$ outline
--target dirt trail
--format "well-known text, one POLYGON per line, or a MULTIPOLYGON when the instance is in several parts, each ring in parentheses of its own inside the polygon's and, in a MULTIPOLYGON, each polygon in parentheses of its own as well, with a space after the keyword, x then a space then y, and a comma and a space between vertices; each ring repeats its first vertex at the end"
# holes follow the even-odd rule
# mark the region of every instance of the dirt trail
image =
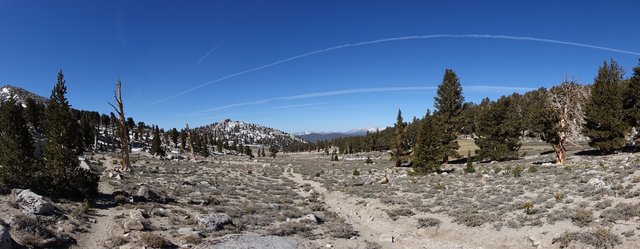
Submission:
POLYGON ((329 191, 318 182, 310 180, 305 180, 301 174, 294 173, 292 168, 285 168, 284 175, 298 184, 309 184, 316 191, 324 196, 324 201, 330 211, 335 212, 353 226, 354 230, 358 231, 359 236, 355 239, 362 242, 367 241, 379 243, 384 248, 461 248, 461 245, 453 241, 434 240, 433 237, 441 233, 437 231, 427 231, 423 229, 417 229, 417 222, 413 219, 399 219, 393 222, 384 211, 385 205, 374 199, 366 199, 347 195, 339 191, 329 191), (392 242, 390 241, 388 236, 393 236, 392 242))
POLYGON ((77 240, 77 244, 76 248, 92 248, 97 249, 102 248, 106 248, 105 243, 108 239, 116 235, 122 235, 122 226, 114 221, 117 214, 112 195, 114 189, 108 182, 108 178, 107 174, 115 167, 111 163, 111 157, 105 156, 106 158, 103 162, 107 169, 102 174, 98 187, 98 193, 96 198, 95 198, 92 210, 93 211, 92 216, 95 220, 95 222, 87 233, 82 234, 77 240))

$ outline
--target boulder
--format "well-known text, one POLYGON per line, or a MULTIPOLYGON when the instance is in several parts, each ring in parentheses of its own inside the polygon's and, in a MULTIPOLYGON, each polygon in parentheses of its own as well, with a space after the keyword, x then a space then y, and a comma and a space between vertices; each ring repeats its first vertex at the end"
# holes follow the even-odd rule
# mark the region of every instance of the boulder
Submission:
POLYGON ((136 230, 141 231, 145 229, 143 222, 145 220, 144 216, 140 210, 134 209, 135 210, 130 210, 129 215, 129 217, 123 221, 123 227, 128 231, 132 230, 136 230))
POLYGON ((189 235, 200 236, 201 234, 201 233, 193 228, 189 227, 185 227, 177 230, 178 233, 185 235, 189 235))
POLYGON ((12 189, 12 196, 14 196, 17 204, 20 206, 23 211, 34 214, 51 214, 54 210, 54 205, 43 197, 31 191, 32 190, 12 189))
POLYGON ((604 188, 606 185, 604 181, 600 179, 596 178, 592 178, 586 183, 596 188, 604 188))
POLYGON ((149 201, 161 203, 166 203, 166 198, 153 191, 148 187, 143 185, 138 190, 135 195, 136 199, 140 199, 144 201, 149 201))
POLYGON ((388 234, 381 234, 379 237, 379 241, 382 242, 388 242, 393 243, 394 241, 394 237, 392 235, 388 234))
POLYGON ((320 221, 316 215, 312 214, 308 214, 304 216, 299 218, 293 219, 287 219, 287 221, 302 222, 309 222, 315 224, 316 224, 320 223, 320 221))
POLYGON ((12 242, 13 244, 8 228, 0 224, 0 249, 11 249, 12 247, 12 242))
POLYGON ((137 220, 141 221, 145 220, 143 213, 139 210, 138 209, 134 209, 129 212, 129 219, 132 220, 137 220))
POLYGON ((141 186, 136 193, 137 198, 138 197, 141 197, 145 199, 149 199, 150 197, 150 189, 146 186, 141 186))
POLYGON ((136 230, 140 231, 144 230, 144 224, 139 220, 125 220, 123 223, 123 228, 124 226, 125 230, 131 231, 129 230, 136 230))
POLYGON ((79 167, 83 169, 88 170, 90 171, 91 169, 87 162, 85 160, 81 160, 79 166, 79 167))
POLYGON ((202 226, 208 231, 217 231, 223 229, 223 225, 232 224, 232 220, 227 214, 221 213, 210 213, 208 214, 199 214, 194 217, 194 219, 198 224, 202 226))
POLYGON ((380 184, 387 184, 389 183, 389 179, 385 176, 385 177, 377 182, 380 184))

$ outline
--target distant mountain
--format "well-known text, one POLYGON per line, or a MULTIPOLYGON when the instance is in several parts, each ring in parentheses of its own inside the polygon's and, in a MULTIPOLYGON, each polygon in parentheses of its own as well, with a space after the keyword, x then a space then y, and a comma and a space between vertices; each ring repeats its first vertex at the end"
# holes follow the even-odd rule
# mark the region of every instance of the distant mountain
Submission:
POLYGON ((329 140, 337 138, 345 137, 360 136, 364 136, 368 132, 372 133, 377 131, 380 129, 373 127, 375 128, 363 128, 355 129, 344 132, 306 132, 294 133, 299 137, 304 139, 310 142, 315 142, 323 140, 329 140))
POLYGON ((4 85, 0 91, 0 102, 4 102, 12 96, 16 99, 17 103, 23 105, 21 106, 26 107, 26 100, 29 98, 33 99, 36 103, 41 104, 46 104, 48 101, 48 99, 39 95, 33 93, 22 88, 9 85, 4 85))
POLYGON ((240 121, 234 121, 226 118, 225 120, 208 125, 196 128, 195 131, 201 133, 205 133, 217 139, 222 139, 229 142, 230 145, 237 143, 245 145, 260 146, 270 146, 273 144, 283 147, 299 144, 308 144, 308 142, 301 138, 291 134, 276 129, 255 124, 247 123, 240 121))

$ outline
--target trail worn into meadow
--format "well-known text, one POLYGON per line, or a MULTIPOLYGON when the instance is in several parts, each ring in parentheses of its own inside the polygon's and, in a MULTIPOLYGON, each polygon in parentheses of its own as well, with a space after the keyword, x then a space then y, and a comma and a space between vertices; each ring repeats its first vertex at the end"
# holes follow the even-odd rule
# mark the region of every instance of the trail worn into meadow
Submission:
MULTIPOLYGON (((308 184, 317 192, 323 196, 323 200, 328 210, 336 213, 341 217, 357 231, 359 235, 356 239, 361 242, 367 241, 379 243, 384 248, 462 248, 465 243, 454 238, 448 238, 445 240, 437 239, 442 233, 438 228, 422 229, 417 229, 417 223, 414 219, 406 218, 402 218, 395 221, 391 220, 384 210, 385 206, 376 199, 368 199, 350 196, 339 191, 329 191, 323 187, 321 183, 311 180, 305 180, 301 174, 293 172, 293 168, 285 168, 284 175, 298 184, 308 184)), ((470 246, 464 246, 465 249, 470 246)))
POLYGON ((115 216, 118 214, 114 207, 116 206, 112 195, 114 190, 112 186, 108 184, 108 178, 107 174, 112 171, 113 167, 110 156, 106 158, 103 162, 106 167, 99 182, 97 196, 94 200, 91 211, 92 211, 91 215, 95 221, 91 226, 90 230, 86 233, 81 234, 77 239, 77 248, 108 248, 105 243, 110 238, 123 235, 123 227, 115 221, 115 216))

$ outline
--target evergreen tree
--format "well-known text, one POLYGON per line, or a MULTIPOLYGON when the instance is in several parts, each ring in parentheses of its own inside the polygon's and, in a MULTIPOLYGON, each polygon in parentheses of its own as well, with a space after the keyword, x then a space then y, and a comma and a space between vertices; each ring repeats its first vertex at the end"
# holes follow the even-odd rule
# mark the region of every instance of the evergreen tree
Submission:
POLYGON ((270 146, 270 157, 275 158, 277 153, 279 152, 278 148, 274 145, 270 146))
POLYGON ((633 72, 632 76, 628 79, 623 96, 624 119, 626 123, 629 127, 634 127, 637 131, 640 127, 640 62, 639 65, 633 68, 633 72))
POLYGON ((244 146, 241 144, 239 144, 237 150, 238 154, 240 154, 244 153, 244 146))
POLYGON ((0 166, 0 184, 8 188, 36 188, 37 180, 33 177, 38 175, 39 169, 35 166, 34 151, 32 137, 29 132, 27 124, 23 116, 22 108, 18 106, 13 96, 10 96, 0 107, 0 166))
POLYGON ((262 147, 261 157, 266 157, 265 149, 263 148, 262 147))
POLYGON ((46 167, 46 171, 47 183, 51 185, 47 189, 51 195, 72 197, 79 198, 96 192, 97 188, 98 176, 87 170, 80 168, 78 158, 82 153, 81 147, 78 137, 78 123, 73 117, 68 101, 65 96, 67 89, 63 75, 61 70, 58 75, 58 80, 52 92, 45 114, 45 136, 47 140, 44 150, 44 160, 46 167))
MULTIPOLYGON (((406 124, 403 120, 401 110, 398 110, 397 118, 394 127, 394 136, 392 152, 392 158, 395 162, 395 167, 400 167, 405 158, 408 154, 409 146, 406 141, 406 135, 405 137, 406 128, 406 124)), ((340 146, 341 149, 345 147, 340 146)))
POLYGON ((173 146, 178 146, 178 139, 180 134, 178 132, 176 128, 172 128, 169 132, 170 139, 173 144, 173 146))
POLYGON ((442 158, 447 155, 449 149, 446 142, 448 138, 444 133, 440 121, 435 119, 440 118, 444 116, 432 116, 429 111, 421 122, 416 141, 413 147, 412 163, 416 173, 430 173, 438 171, 442 162, 442 158))
POLYGON ((330 161, 331 160, 332 161, 339 161, 338 154, 336 149, 335 148, 332 152, 330 161))
POLYGON ((443 162, 447 164, 449 156, 455 157, 459 156, 457 152, 460 146, 458 144, 456 140, 457 136, 460 132, 462 124, 461 116, 463 109, 464 98, 462 95, 462 88, 459 80, 454 71, 446 68, 442 83, 438 87, 437 94, 434 99, 434 103, 435 109, 434 116, 440 116, 436 119, 437 123, 436 126, 442 127, 443 137, 442 136, 443 148, 445 155, 443 155, 443 162))
POLYGON ((521 131, 521 119, 517 113, 517 107, 512 98, 503 96, 496 103, 487 103, 488 99, 483 100, 480 106, 480 110, 476 124, 477 137, 473 140, 479 148, 478 154, 481 159, 499 160, 518 157, 517 153, 521 145, 520 141, 521 131))
POLYGON ((219 139, 217 139, 216 144, 216 149, 218 153, 222 153, 223 149, 223 144, 221 140, 219 139))
POLYGON ((473 160, 471 156, 471 152, 469 149, 467 156, 466 167, 464 168, 464 172, 467 173, 474 173, 475 171, 474 167, 473 166, 473 160))
POLYGON ((200 139, 200 153, 203 157, 207 158, 209 156, 209 152, 206 140, 204 139, 200 139))
POLYGON ((250 158, 254 158, 254 156, 250 147, 251 146, 245 146, 244 149, 244 154, 250 157, 250 158))
POLYGON ((43 121, 45 106, 41 104, 36 103, 32 98, 28 98, 25 103, 26 107, 24 111, 25 120, 32 126, 35 132, 39 133, 43 133, 43 121))
POLYGON ((160 132, 158 126, 156 126, 153 130, 153 136, 151 144, 150 153, 154 155, 164 156, 165 153, 161 146, 160 132))
POLYGON ((609 64, 605 61, 602 66, 598 69, 598 74, 593 85, 590 98, 585 107, 585 118, 586 122, 582 133, 590 139, 589 145, 598 149, 606 153, 610 153, 624 145, 624 137, 626 130, 626 126, 623 120, 623 110, 621 94, 621 85, 623 74, 622 70, 615 61, 611 60, 609 64))

